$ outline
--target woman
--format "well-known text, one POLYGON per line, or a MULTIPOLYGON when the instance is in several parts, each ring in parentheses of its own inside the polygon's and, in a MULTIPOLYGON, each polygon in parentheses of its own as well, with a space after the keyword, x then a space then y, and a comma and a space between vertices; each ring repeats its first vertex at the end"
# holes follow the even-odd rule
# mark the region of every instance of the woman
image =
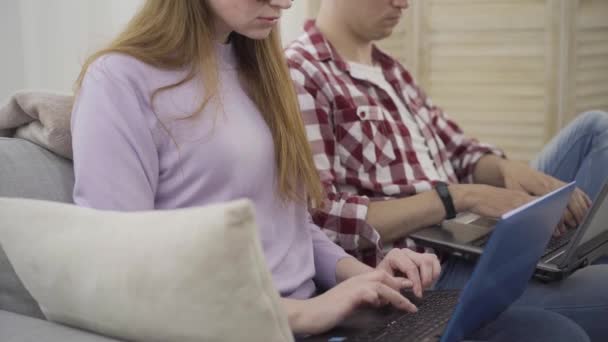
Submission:
MULTIPOLYGON (((77 83, 77 98, 73 109, 72 124, 75 176, 74 200, 79 205, 96 208, 130 211, 135 210, 170 209, 204 205, 246 197, 254 203, 266 260, 295 334, 314 334, 328 330, 361 305, 391 305, 415 313, 416 307, 398 292, 405 287, 411 287, 418 296, 436 280, 441 267, 433 255, 393 249, 376 271, 348 256, 309 221, 306 202, 319 203, 321 190, 298 110, 298 104, 286 67, 276 25, 282 10, 291 7, 289 0, 148 0, 123 32, 105 49, 91 56, 85 65, 77 83), (317 286, 331 289, 316 298, 317 286), (398 271, 407 278, 393 275, 398 271)), ((542 312, 532 312, 519 315, 563 331, 564 336, 586 339, 576 326, 560 316, 542 312)), ((509 320, 502 318, 487 329, 482 338, 492 338, 491 329, 507 328, 509 320)))

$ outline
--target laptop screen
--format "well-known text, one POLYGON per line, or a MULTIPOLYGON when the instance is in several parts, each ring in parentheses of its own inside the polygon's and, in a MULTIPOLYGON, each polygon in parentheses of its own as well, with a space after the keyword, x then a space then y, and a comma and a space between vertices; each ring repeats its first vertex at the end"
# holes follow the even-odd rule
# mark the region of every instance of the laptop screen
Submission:
POLYGON ((442 338, 442 341, 458 341, 470 335, 484 324, 493 320, 519 298, 528 285, 537 263, 542 255, 551 236, 560 219, 574 188, 574 182, 538 199, 506 215, 499 221, 484 250, 469 281, 464 289, 459 303, 442 338))
MULTIPOLYGON (((608 194, 608 183, 603 186, 602 190, 595 200, 594 205, 584 223, 588 227, 580 227, 585 229, 585 232, 576 246, 582 246, 604 233, 608 232, 608 202, 606 198, 608 194)), ((603 240, 597 242, 602 243, 603 240)))

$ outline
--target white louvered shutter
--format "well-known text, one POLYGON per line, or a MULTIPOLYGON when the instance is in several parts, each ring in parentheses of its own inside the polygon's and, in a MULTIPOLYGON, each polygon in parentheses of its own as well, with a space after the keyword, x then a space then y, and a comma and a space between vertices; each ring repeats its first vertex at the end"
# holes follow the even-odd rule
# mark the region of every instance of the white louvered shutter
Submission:
MULTIPOLYGON (((527 161, 533 158, 556 132, 580 112, 592 109, 608 110, 608 0, 411 0, 404 19, 389 38, 379 43, 381 47, 403 62, 434 101, 459 123, 467 135, 495 144, 504 149, 510 158, 527 161)), ((313 1, 310 8, 312 15, 316 14, 319 2, 313 1)))

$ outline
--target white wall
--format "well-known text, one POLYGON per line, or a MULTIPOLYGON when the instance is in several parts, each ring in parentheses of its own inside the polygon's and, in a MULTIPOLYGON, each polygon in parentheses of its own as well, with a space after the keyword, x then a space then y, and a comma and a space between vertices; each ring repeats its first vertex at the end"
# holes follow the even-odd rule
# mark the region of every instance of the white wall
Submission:
POLYGON ((21 37, 21 29, 19 17, 13 14, 18 12, 19 6, 19 1, 0 1, 0 40, 2 47, 0 57, 0 102, 15 89, 23 88, 24 84, 23 47, 21 37))
POLYGON ((25 88, 36 89, 48 89, 56 91, 71 91, 75 79, 85 58, 118 32, 135 11, 142 0, 10 0, 0 2, 0 40, 3 45, 0 67, 3 77, 0 78, 0 101, 4 100, 14 91, 25 88))
POLYGON ((282 40, 284 45, 286 45, 294 39, 298 37, 303 31, 302 28, 305 21, 307 17, 307 8, 308 6, 307 1, 294 1, 292 7, 288 10, 284 12, 281 21, 282 40))
MULTIPOLYGON (((75 80, 86 57, 101 47, 119 31, 131 17, 144 0, 0 0, 0 41, 2 45, 2 52, 0 56, 0 103, 18 89, 45 89, 66 92, 71 91, 75 80)), ((292 8, 284 13, 281 25, 283 42, 287 43, 299 35, 306 16, 306 1, 295 1, 292 8)))

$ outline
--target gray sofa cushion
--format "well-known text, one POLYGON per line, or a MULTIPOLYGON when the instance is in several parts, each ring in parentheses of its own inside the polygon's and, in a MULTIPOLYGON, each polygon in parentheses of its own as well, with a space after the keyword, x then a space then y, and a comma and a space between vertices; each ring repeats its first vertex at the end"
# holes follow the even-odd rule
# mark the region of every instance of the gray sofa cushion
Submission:
POLYGON ((24 315, 45 319, 36 301, 32 298, 30 294, 24 287, 22 283, 16 274, 5 253, 2 247, 0 245, 0 310, 6 310, 24 315))
POLYGON ((0 341, 5 342, 105 342, 117 342, 118 340, 107 338, 80 330, 73 329, 68 327, 52 323, 15 314, 0 310, 0 341))
MULTIPOLYGON (((70 161, 62 158, 30 142, 20 139, 0 138, 0 197, 19 197, 71 203, 74 180, 72 165, 70 161)), ((43 317, 38 305, 24 287, 14 271, 3 250, 0 245, 0 309, 39 318, 43 317)))
POLYGON ((10 138, 0 138, 0 197, 18 197, 72 203, 72 194, 74 183, 74 175, 71 161, 63 158, 45 149, 25 140, 10 138))

